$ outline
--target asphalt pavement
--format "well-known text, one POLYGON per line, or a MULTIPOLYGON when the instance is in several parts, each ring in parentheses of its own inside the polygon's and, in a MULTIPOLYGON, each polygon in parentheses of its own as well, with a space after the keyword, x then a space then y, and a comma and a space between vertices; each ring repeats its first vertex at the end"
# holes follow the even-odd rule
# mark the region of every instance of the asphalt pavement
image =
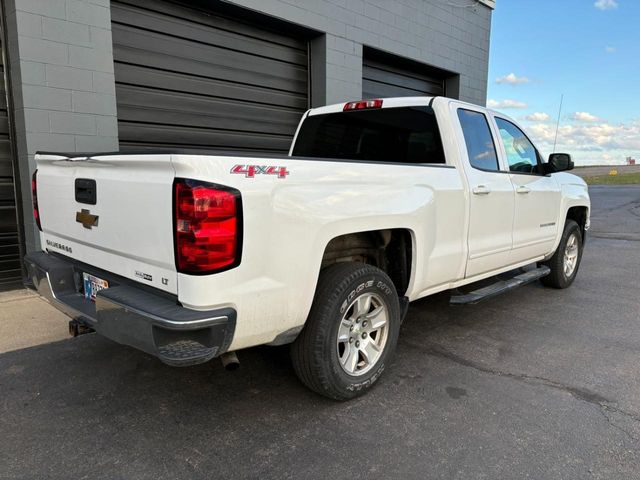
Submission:
MULTIPOLYGON (((640 479, 640 186, 592 187, 592 225, 579 275, 570 290, 553 290, 536 283, 473 306, 449 307, 446 293, 413 303, 401 331, 397 354, 377 387, 366 396, 347 403, 333 403, 306 390, 295 378, 286 348, 261 347, 240 352, 241 369, 227 373, 217 361, 185 369, 171 368, 138 351, 118 345, 93 334, 0 353, 0 478, 121 478, 140 479, 179 478, 244 478, 541 479, 640 479)), ((26 319, 16 310, 13 330, 26 319)), ((32 320, 27 328, 38 329, 32 320)))

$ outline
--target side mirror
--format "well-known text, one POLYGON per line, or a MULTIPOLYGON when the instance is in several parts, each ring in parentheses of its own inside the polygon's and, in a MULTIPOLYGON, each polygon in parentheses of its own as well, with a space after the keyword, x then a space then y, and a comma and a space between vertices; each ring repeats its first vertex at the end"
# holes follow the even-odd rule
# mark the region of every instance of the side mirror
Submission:
POLYGON ((549 157, 548 163, 550 172, 558 172, 571 170, 574 168, 574 164, 572 160, 570 155, 565 153, 552 153, 549 157))

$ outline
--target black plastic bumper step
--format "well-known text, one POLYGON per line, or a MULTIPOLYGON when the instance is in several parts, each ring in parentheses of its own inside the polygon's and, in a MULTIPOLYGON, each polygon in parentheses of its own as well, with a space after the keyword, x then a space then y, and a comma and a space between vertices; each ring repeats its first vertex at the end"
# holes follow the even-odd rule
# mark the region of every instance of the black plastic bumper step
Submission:
POLYGON ((486 299, 490 298, 514 289, 518 287, 535 281, 549 274, 551 270, 546 266, 539 267, 519 274, 509 279, 504 280, 500 280, 492 284, 465 294, 452 295, 450 299, 450 304, 456 305, 469 304, 474 304, 486 299))
POLYGON ((203 359, 209 360, 215 356, 218 350, 218 346, 208 347, 196 341, 192 340, 182 340, 157 347, 162 360, 166 363, 171 364, 175 361, 186 365, 190 359, 195 359, 194 363, 202 363, 203 359))

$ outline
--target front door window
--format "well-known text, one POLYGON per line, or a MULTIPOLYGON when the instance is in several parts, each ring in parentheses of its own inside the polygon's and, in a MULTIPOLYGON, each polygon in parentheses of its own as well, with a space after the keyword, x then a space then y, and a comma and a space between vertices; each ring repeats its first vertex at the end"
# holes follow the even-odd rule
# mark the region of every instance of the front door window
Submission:
POLYGON ((538 155, 536 149, 523 132, 519 128, 509 121, 497 117, 495 118, 505 151, 510 171, 516 173, 538 173, 538 155))

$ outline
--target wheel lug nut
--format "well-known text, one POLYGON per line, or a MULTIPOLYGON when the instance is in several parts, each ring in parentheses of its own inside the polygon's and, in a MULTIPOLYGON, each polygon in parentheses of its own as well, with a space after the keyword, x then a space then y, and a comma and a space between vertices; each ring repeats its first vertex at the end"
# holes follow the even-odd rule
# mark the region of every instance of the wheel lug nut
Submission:
POLYGON ((349 341, 350 344, 353 343, 354 340, 352 336, 351 338, 350 336, 349 341))
POLYGON ((354 330, 354 326, 352 324, 350 327, 350 331, 353 331, 354 330))
POLYGON ((365 327, 367 326, 367 321, 363 321, 362 326, 365 327))
POLYGON ((358 347, 360 346, 360 342, 358 341, 356 341, 355 346, 358 347))
POLYGON ((364 340, 367 336, 367 333, 365 332, 362 333, 362 337, 364 340))

